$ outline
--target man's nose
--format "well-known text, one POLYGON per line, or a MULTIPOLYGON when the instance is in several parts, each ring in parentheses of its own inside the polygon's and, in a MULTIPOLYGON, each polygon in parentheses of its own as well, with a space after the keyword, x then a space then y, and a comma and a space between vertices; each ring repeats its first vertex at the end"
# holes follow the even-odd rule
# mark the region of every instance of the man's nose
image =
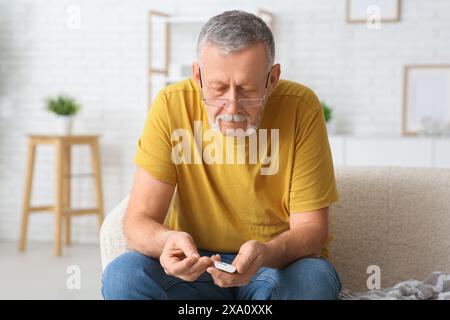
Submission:
POLYGON ((238 107, 239 109, 238 102, 234 99, 230 99, 228 105, 226 109, 228 114, 237 114, 238 112, 238 107))
POLYGON ((239 106, 238 106, 236 90, 235 89, 231 89, 230 92, 229 102, 227 108, 226 108, 228 113, 233 114, 237 114, 239 106))

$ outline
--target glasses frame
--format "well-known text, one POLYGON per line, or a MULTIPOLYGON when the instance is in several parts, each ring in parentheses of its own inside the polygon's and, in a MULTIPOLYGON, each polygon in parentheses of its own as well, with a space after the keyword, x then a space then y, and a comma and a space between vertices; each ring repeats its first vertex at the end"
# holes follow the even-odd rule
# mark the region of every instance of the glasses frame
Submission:
POLYGON ((226 108, 230 105, 231 101, 236 101, 237 105, 242 108, 257 108, 262 106, 266 98, 268 81, 270 76, 272 68, 269 72, 266 79, 264 91, 264 95, 260 98, 250 99, 239 99, 217 98, 213 99, 207 98, 206 99, 203 93, 203 88, 201 70, 199 66, 199 76, 201 91, 202 99, 205 104, 206 105, 210 107, 221 108, 226 108), (207 100, 217 100, 226 102, 227 103, 223 106, 218 106, 207 103, 207 100), (261 102, 257 105, 251 106, 245 106, 241 105, 241 103, 246 101, 257 101, 261 102))

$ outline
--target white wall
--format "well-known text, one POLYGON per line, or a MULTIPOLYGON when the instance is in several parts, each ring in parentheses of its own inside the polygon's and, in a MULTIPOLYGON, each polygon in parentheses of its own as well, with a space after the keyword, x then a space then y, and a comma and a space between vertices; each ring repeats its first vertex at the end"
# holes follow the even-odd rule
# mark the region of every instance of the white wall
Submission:
MULTIPOLYGON (((108 212, 128 192, 132 181, 135 144, 143 124, 147 104, 146 83, 147 11, 151 8, 177 15, 194 15, 209 16, 228 9, 238 8, 254 12, 258 6, 272 11, 276 15, 275 34, 277 43, 277 61, 282 64, 283 77, 301 82, 313 88, 320 97, 336 108, 337 128, 341 133, 399 135, 401 119, 403 65, 415 63, 450 63, 450 0, 403 0, 401 23, 383 24, 381 30, 369 30, 362 24, 354 25, 345 23, 344 1, 328 0, 309 1, 305 0, 251 1, 212 1, 143 1, 94 0, 76 1, 44 0, 0 1, 0 239, 16 240, 18 235, 21 206, 25 160, 26 133, 52 133, 55 129, 54 118, 43 110, 43 98, 65 91, 78 98, 85 107, 76 120, 75 129, 77 133, 101 133, 104 181, 105 205, 108 212), (77 4, 81 10, 81 30, 66 29, 66 7, 77 4)), ((45 146, 38 153, 33 199, 34 203, 51 203, 53 196, 53 150, 45 146)), ((174 62, 191 59, 195 26, 174 29, 174 62)), ((29 239, 52 240, 53 218, 49 215, 34 215, 30 222, 29 239)), ((93 217, 74 218, 74 237, 76 241, 97 242, 95 221, 93 217)), ((94 200, 90 179, 74 180, 74 203, 78 206, 90 206, 94 200)), ((89 172, 89 157, 86 149, 79 147, 74 153, 74 172, 89 172)))

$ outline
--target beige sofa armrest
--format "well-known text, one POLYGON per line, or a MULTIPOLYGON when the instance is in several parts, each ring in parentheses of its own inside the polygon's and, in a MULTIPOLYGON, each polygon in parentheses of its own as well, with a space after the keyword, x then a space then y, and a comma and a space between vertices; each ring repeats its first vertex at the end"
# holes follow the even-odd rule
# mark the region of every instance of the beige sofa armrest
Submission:
POLYGON ((122 200, 120 204, 113 209, 106 217, 102 225, 100 233, 100 245, 102 265, 103 271, 109 263, 118 256, 125 252, 129 251, 123 229, 123 223, 127 206, 128 207, 129 195, 122 200))

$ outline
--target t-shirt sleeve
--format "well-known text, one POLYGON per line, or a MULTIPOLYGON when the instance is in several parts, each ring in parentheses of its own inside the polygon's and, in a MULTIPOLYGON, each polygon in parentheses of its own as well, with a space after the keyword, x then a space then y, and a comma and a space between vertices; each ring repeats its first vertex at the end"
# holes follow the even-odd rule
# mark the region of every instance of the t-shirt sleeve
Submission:
POLYGON ((332 156, 329 144, 325 120, 320 102, 313 92, 309 91, 302 102, 301 108, 306 108, 300 114, 297 132, 295 142, 295 153, 291 180, 290 197, 290 213, 296 213, 316 210, 330 205, 338 200, 338 194, 335 179, 332 156))
POLYGON ((136 154, 134 160, 136 165, 144 169, 153 177, 159 180, 175 185, 177 181, 176 169, 171 157, 172 148, 171 143, 170 117, 167 100, 163 92, 159 92, 147 114, 145 125, 142 133, 138 141, 136 154))

